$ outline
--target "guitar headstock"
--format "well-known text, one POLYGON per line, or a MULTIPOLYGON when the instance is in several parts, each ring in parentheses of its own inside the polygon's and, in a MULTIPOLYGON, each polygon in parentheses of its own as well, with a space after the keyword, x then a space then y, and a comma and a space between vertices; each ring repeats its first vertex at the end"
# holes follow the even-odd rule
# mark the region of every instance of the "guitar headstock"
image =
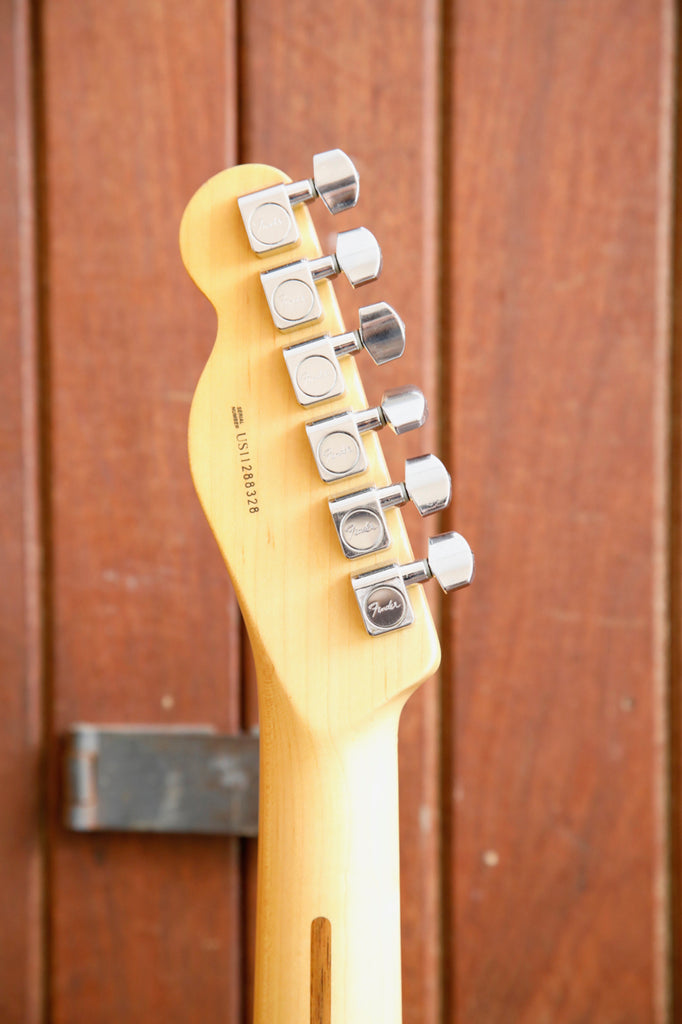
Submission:
POLYGON ((195 486, 234 583, 259 670, 260 699, 275 705, 283 698, 312 729, 343 729, 408 693, 437 669, 440 655, 436 632, 420 582, 434 574, 446 590, 468 583, 474 570, 471 552, 459 534, 446 535, 431 547, 427 561, 414 561, 398 505, 411 498, 424 513, 442 508, 449 498, 449 476, 435 457, 408 460, 404 482, 391 484, 376 430, 386 425, 397 433, 421 425, 427 412, 420 391, 408 387, 387 392, 380 405, 369 410, 353 353, 363 346, 378 364, 401 354, 405 335, 399 316, 384 302, 362 308, 358 323, 346 331, 329 277, 343 271, 354 286, 379 274, 381 256, 373 236, 363 228, 340 234, 335 255, 322 254, 305 201, 320 195, 331 211, 352 205, 358 183, 349 160, 335 150, 316 159, 313 182, 293 183, 280 171, 264 165, 242 165, 217 174, 200 188, 186 208, 181 227, 181 252, 187 270, 218 312, 217 340, 194 394, 189 429, 190 463, 195 486))

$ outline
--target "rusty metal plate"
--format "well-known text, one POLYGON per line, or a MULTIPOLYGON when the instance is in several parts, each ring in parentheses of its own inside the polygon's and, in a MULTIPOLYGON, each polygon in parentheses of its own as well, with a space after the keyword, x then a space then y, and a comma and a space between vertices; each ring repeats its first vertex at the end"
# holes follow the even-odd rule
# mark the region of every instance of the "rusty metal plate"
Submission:
POLYGON ((104 726, 77 724, 70 729, 66 742, 65 801, 65 822, 68 828, 78 831, 98 831, 102 830, 256 836, 258 829, 258 737, 254 735, 222 735, 207 726, 178 726, 173 728, 146 726, 104 726))

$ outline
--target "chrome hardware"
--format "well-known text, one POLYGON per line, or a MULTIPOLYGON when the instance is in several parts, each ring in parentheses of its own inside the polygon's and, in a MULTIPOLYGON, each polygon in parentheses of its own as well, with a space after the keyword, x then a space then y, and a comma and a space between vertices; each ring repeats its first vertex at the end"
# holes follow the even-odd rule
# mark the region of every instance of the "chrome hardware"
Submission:
POLYGON ((320 197, 331 213, 335 214, 354 207, 359 198, 359 178, 357 170, 348 156, 338 148, 313 156, 313 178, 287 184, 280 184, 240 197, 238 202, 251 247, 257 254, 265 254, 281 248, 293 246, 299 242, 300 236, 293 209, 294 205, 320 197))
POLYGON ((343 394, 345 385, 338 358, 357 352, 364 348, 378 365, 388 362, 401 356, 405 346, 405 327, 399 315, 386 303, 381 302, 359 309, 359 330, 330 337, 326 335, 283 349, 283 353, 298 402, 306 406, 343 394))
POLYGON ((397 434, 402 434, 423 425, 427 417, 426 399, 418 388, 409 386, 384 392, 381 405, 357 412, 350 410, 306 424, 306 430, 321 478, 327 482, 364 472, 368 466, 366 453, 360 437, 360 433, 388 426, 397 434))
POLYGON ((216 733, 211 726, 182 725, 162 727, 150 725, 126 726, 82 724, 72 725, 66 737, 64 783, 64 818, 67 828, 78 831, 114 830, 119 831, 222 834, 256 836, 258 828, 258 786, 259 748, 257 735, 228 735, 216 733))
POLYGON ((274 323, 281 330, 288 330, 320 319, 323 312, 315 282, 323 278, 332 277, 343 271, 353 288, 379 277, 382 262, 381 251, 373 234, 367 229, 362 227, 338 233, 335 254, 294 262, 260 274, 261 280, 274 323))
POLYGON ((446 508, 451 498, 451 483, 450 476, 442 462, 435 455, 426 455, 406 460, 404 483, 393 484, 380 488, 368 488, 330 500, 329 507, 343 552, 347 558, 354 558, 389 547, 391 540, 384 512, 388 508, 398 506, 412 500, 421 516, 429 515, 446 508))
POLYGON ((474 572, 474 561, 472 552, 466 540, 459 533, 452 532, 429 538, 427 559, 401 565, 395 563, 350 578, 367 631, 373 637, 414 623, 414 612, 407 593, 407 587, 435 577, 445 593, 471 584, 474 572))

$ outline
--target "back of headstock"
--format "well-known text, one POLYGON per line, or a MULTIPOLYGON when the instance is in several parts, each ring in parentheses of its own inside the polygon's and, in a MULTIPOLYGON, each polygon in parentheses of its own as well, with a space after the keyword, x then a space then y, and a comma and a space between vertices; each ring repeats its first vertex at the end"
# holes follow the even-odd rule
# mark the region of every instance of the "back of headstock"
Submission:
POLYGON ((305 202, 319 192, 332 211, 345 204, 353 181, 336 174, 342 154, 337 151, 315 158, 314 182, 292 183, 281 171, 262 165, 241 166, 219 173, 198 190, 186 209, 181 228, 182 255, 188 271, 218 311, 216 343, 196 389, 190 419, 190 462, 196 489, 228 567, 248 629, 257 666, 261 737, 261 762, 255 1012, 256 1024, 400 1024, 401 1010, 397 769, 397 719, 407 695, 437 668, 441 651, 421 583, 433 574, 446 591, 467 584, 473 572, 472 552, 457 533, 431 539, 428 560, 414 561, 398 506, 411 499, 423 515, 435 512, 449 501, 450 477, 435 455, 407 460, 404 482, 390 482, 376 431, 385 426, 399 434, 422 424, 427 412, 422 394, 412 387, 386 392, 379 406, 368 409, 353 353, 363 345, 379 364, 401 354, 405 336, 399 316, 383 302, 361 309, 357 329, 346 332, 328 276, 343 271, 355 286, 377 275, 381 260, 375 239, 364 228, 340 234, 335 255, 322 255, 305 202), (289 248, 268 251, 275 238, 289 248))
POLYGON ((326 483, 319 477, 305 424, 349 410, 363 410, 368 406, 353 356, 340 359, 346 392, 310 408, 298 404, 281 350, 313 337, 343 335, 345 330, 331 284, 323 279, 314 286, 323 312, 320 320, 283 333, 273 323, 259 275, 296 259, 318 260, 323 256, 307 208, 302 202, 294 207, 301 242, 293 251, 256 255, 250 247, 238 203, 240 197, 290 181, 282 172, 262 165, 246 165, 221 172, 200 188, 187 207, 181 227, 181 251, 189 273, 215 307, 219 318, 216 342, 195 393, 190 420, 190 459, 195 486, 231 574, 259 666, 269 666, 261 680, 276 678, 285 697, 313 727, 339 728, 361 719, 395 697, 407 693, 437 668, 440 651, 432 620, 421 587, 409 588, 415 621, 407 628, 372 637, 364 626, 349 577, 389 562, 410 563, 413 557, 399 511, 388 510, 392 547, 350 563, 343 555, 328 506, 329 500, 364 487, 386 487, 390 482, 376 432, 362 433, 368 468, 364 473, 326 483))

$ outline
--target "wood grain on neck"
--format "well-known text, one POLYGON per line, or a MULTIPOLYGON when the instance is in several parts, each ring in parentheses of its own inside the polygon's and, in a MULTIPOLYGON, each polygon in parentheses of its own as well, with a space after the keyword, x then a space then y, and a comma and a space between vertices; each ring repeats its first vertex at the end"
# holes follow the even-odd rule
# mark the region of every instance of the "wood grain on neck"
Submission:
POLYGON ((311 964, 310 987, 310 1024, 331 1024, 331 989, 332 971, 331 948, 331 925, 328 919, 321 917, 313 921, 311 927, 311 964))
POLYGON ((311 1015, 311 973, 319 974, 319 961, 311 957, 311 923, 324 917, 333 940, 331 983, 315 989, 315 1006, 328 1004, 333 1024, 401 1024, 401 989, 397 753, 398 706, 340 737, 313 731, 284 708, 269 708, 261 701, 261 749, 262 753, 256 945, 255 1024, 299 1024, 311 1015))

